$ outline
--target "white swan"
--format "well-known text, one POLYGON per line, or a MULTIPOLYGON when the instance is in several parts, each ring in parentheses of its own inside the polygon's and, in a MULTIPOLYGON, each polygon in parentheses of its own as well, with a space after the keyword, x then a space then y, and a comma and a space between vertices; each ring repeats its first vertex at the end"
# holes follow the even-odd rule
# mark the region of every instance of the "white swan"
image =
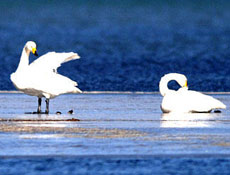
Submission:
POLYGON ((36 48, 36 44, 32 41, 28 41, 25 45, 23 49, 18 67, 16 72, 12 73, 10 78, 16 88, 26 94, 38 97, 38 106, 37 113, 41 113, 41 103, 42 97, 46 97, 46 108, 45 113, 49 114, 49 99, 53 98, 61 94, 70 93, 81 93, 81 90, 77 88, 77 82, 73 81, 70 79, 57 73, 57 68, 61 66, 61 64, 72 60, 80 58, 78 54, 72 52, 66 53, 62 53, 50 52, 40 57, 29 65, 29 56, 30 52, 37 56, 36 48))
POLYGON ((223 103, 216 99, 210 96, 201 93, 196 91, 188 90, 187 82, 187 78, 184 75, 176 73, 169 73, 162 77, 160 81, 159 86, 160 92, 163 97, 161 108, 164 113, 175 112, 210 112, 214 109, 225 109, 226 107, 223 103), (172 80, 175 80, 182 87, 176 91, 168 89, 168 82, 172 80))

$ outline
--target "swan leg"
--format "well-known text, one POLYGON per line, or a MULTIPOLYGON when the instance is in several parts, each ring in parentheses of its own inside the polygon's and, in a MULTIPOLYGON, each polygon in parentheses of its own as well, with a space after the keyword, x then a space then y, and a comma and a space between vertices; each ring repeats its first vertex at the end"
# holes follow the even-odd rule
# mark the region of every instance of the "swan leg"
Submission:
POLYGON ((40 98, 38 98, 38 106, 37 113, 40 114, 41 112, 41 105, 42 99, 40 98))
POLYGON ((45 100, 46 104, 46 108, 45 113, 48 114, 49 114, 49 99, 47 99, 45 100))

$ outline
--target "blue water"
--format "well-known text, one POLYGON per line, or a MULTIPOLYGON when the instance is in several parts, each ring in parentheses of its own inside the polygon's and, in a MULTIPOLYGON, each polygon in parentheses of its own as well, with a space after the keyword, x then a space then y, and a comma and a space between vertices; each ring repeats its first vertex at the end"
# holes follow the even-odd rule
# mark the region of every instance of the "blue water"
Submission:
POLYGON ((196 174, 207 174, 211 175, 224 174, 229 174, 230 159, 225 157, 217 156, 219 157, 172 157, 147 157, 129 157, 125 156, 117 157, 99 156, 91 157, 67 157, 63 156, 64 157, 12 157, 14 158, 6 157, 0 157, 0 174, 9 175, 13 174, 22 175, 46 175, 61 174, 66 175, 79 174, 102 175, 100 174, 112 175, 116 174, 117 175, 138 174, 142 175, 163 174, 161 175, 175 174, 179 175, 196 174))
MULTIPOLYGON (((82 59, 64 64, 58 71, 78 82, 81 90, 132 91, 158 91, 158 84, 162 75, 171 72, 177 72, 185 74, 188 78, 188 82, 191 89, 203 91, 230 91, 230 71, 229 67, 230 61, 230 22, 230 1, 186 1, 179 0, 171 1, 167 0, 161 1, 116 0, 112 1, 106 0, 92 1, 44 1, 27 0, 23 1, 1 0, 0 6, 0 90, 15 90, 9 78, 10 74, 16 70, 22 49, 26 41, 33 40, 37 43, 37 48, 40 55, 50 51, 76 51, 82 59)), ((31 56, 31 62, 36 58, 31 56)))
MULTIPOLYGON (((51 101, 50 109, 51 115, 41 115, 23 114, 26 112, 36 110, 37 102, 33 97, 22 94, 8 94, 0 93, 0 175, 26 175, 89 174, 95 175, 99 174, 119 174, 124 175, 133 174, 137 175, 148 174, 170 174, 174 175, 195 174, 199 175, 208 174, 230 174, 230 121, 229 119, 230 109, 228 108, 221 113, 163 114, 160 108, 161 98, 160 94, 139 95, 135 94, 74 94, 63 95, 51 101), (74 115, 67 114, 68 109, 74 109, 74 115), (70 118, 80 119, 80 121, 65 121, 70 118), (57 110, 63 113, 60 115, 54 115, 57 110)), ((211 95, 223 101, 228 106, 230 106, 230 95, 211 95)))
MULTIPOLYGON (((15 90, 9 78, 10 74, 16 70, 22 49, 26 41, 32 40, 37 43, 38 54, 42 55, 50 51, 76 51, 82 59, 64 64, 58 71, 78 82, 80 88, 84 91, 96 90, 131 91, 158 91, 158 83, 162 75, 171 72, 177 72, 185 74, 188 78, 189 88, 201 91, 230 91, 230 63, 230 10, 230 2, 223 0, 203 0, 202 2, 189 0, 185 2, 181 0, 150 1, 146 0, 93 0, 85 1, 23 0, 0 0, 0 90, 15 90)), ((84 174, 134 174, 188 174, 229 174, 229 155, 225 157, 219 156, 202 157, 185 156, 175 157, 168 156, 139 157, 121 156, 113 157, 109 156, 89 157, 85 156, 61 157, 54 156, 46 157, 27 157, 0 156, 0 174, 40 174, 84 174)), ((37 59, 31 55, 31 61, 37 59)), ((170 86, 176 87, 175 83, 170 86)))

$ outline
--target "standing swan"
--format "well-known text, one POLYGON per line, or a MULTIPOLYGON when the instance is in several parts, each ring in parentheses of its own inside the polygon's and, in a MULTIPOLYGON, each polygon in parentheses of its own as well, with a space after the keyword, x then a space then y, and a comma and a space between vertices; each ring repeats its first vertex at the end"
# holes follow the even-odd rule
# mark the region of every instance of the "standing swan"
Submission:
POLYGON ((66 53, 62 53, 50 52, 40 57, 29 65, 29 55, 31 51, 35 56, 38 56, 36 50, 36 44, 32 41, 28 41, 25 45, 23 49, 18 67, 16 71, 10 75, 11 80, 16 88, 21 91, 29 95, 36 96, 38 97, 38 106, 37 113, 41 113, 41 105, 42 97, 46 97, 46 108, 45 113, 48 114, 49 112, 49 99, 53 98, 61 94, 70 93, 81 93, 81 90, 77 88, 77 82, 73 81, 66 77, 57 73, 57 68, 61 66, 61 64, 72 60, 80 58, 78 54, 72 52, 66 53))
POLYGON ((226 107, 223 103, 216 99, 210 96, 202 94, 202 93, 190 90, 188 90, 187 82, 187 78, 184 75, 176 73, 171 73, 164 75, 161 79, 159 85, 160 92, 163 97, 161 108, 164 113, 175 112, 210 112, 214 109, 225 109, 226 107), (176 91, 168 89, 168 82, 172 80, 175 80, 182 87, 176 91))

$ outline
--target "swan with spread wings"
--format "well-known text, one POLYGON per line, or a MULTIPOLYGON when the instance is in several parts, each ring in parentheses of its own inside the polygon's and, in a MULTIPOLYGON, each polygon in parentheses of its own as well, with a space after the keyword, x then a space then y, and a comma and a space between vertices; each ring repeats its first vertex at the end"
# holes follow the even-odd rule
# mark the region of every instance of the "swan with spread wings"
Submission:
POLYGON ((78 54, 73 52, 64 53, 49 52, 43 55, 30 64, 29 63, 29 56, 31 51, 35 56, 38 56, 36 47, 36 43, 32 41, 28 41, 25 45, 23 49, 18 67, 16 71, 10 75, 11 80, 16 88, 26 94, 38 97, 38 106, 37 113, 41 113, 41 107, 42 97, 46 97, 46 108, 45 113, 48 114, 49 112, 49 100, 58 96, 62 94, 71 93, 81 93, 81 90, 77 86, 77 82, 74 81, 62 75, 57 72, 57 68, 61 66, 61 64, 66 62, 80 58, 78 54))

